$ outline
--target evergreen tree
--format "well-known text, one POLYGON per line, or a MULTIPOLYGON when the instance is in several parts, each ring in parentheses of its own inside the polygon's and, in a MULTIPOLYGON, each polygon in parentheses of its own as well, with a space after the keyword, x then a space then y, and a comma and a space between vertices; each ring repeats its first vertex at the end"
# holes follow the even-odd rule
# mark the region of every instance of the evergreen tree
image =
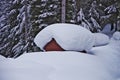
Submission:
POLYGON ((9 8, 11 6, 12 2, 12 0, 3 0, 5 1, 1 0, 0 2, 1 6, 0 4, 0 11, 1 9, 0 14, 0 37, 1 35, 0 42, 0 54, 4 56, 9 56, 7 55, 11 53, 9 52, 11 48, 8 48, 8 46, 12 46, 10 44, 12 43, 8 41, 11 41, 9 40, 10 36, 9 37, 10 32, 11 31, 9 31, 11 27, 10 26, 8 23, 8 21, 7 21, 9 16, 8 16, 10 11, 9 8))
POLYGON ((75 17, 76 13, 75 0, 66 0, 66 22, 69 23, 75 23, 75 19, 76 15, 75 17))
MULTIPOLYGON (((34 37, 35 37, 38 32, 42 30, 42 29, 48 25, 55 23, 61 22, 60 21, 60 2, 57 0, 38 0, 34 1, 36 0, 31 0, 30 3, 31 7, 30 8, 30 17, 31 15, 30 20, 30 22, 32 27, 30 31, 30 34, 32 38, 31 42, 33 42, 34 37)), ((29 48, 30 48, 29 51, 32 50, 30 51, 35 51, 39 49, 35 48, 35 44, 33 43, 32 46, 33 44, 32 48, 30 45, 29 48)))
POLYGON ((49 1, 45 0, 15 0, 13 1, 12 2, 10 7, 9 8, 7 16, 6 14, 5 22, 6 22, 3 26, 0 33, 1 33, 0 35, 2 36, 1 40, 2 42, 0 46, 0 53, 7 57, 17 57, 25 52, 30 52, 39 50, 34 43, 34 41, 33 41, 35 36, 38 32, 39 31, 45 27, 40 26, 44 24, 48 25, 56 22, 60 22, 60 16, 59 11, 60 13, 59 8, 60 8, 58 4, 60 4, 57 0, 53 0, 49 1))
POLYGON ((79 7, 82 8, 85 16, 85 19, 91 24, 93 29, 91 29, 91 31, 96 32, 98 32, 102 30, 105 26, 105 25, 110 24, 111 24, 111 29, 113 29, 118 30, 119 28, 119 26, 117 26, 117 22, 119 22, 119 18, 118 18, 120 13, 119 10, 120 6, 117 5, 120 4, 120 1, 118 0, 89 0, 85 1, 81 0, 80 1, 76 0, 78 2, 76 2, 77 4, 76 5, 78 9, 77 9, 79 13, 79 7))
POLYGON ((3 37, 2 38, 3 41, 1 45, 1 51, 0 49, 1 54, 4 54, 4 56, 9 57, 19 56, 21 54, 26 51, 26 46, 28 43, 26 42, 28 42, 25 35, 27 35, 25 34, 29 32, 27 31, 26 30, 26 26, 27 28, 29 24, 27 23, 26 14, 29 14, 25 12, 26 6, 24 5, 27 5, 23 3, 25 3, 24 0, 14 0, 12 4, 11 2, 11 6, 9 8, 8 14, 6 16, 6 23, 3 27, 4 29, 4 33, 1 33, 3 37))

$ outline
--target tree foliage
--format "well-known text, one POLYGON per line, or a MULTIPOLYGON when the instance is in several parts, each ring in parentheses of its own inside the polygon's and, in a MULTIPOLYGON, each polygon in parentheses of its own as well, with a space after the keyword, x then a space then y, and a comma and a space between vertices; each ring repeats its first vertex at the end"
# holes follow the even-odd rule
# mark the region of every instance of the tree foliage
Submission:
POLYGON ((106 26, 104 25, 111 24, 111 29, 119 30, 119 26, 117 26, 118 21, 119 23, 120 17, 119 19, 120 10, 119 10, 120 8, 119 3, 120 5, 120 1, 118 0, 88 0, 85 2, 81 0, 79 1, 75 0, 78 1, 75 3, 77 3, 76 5, 78 9, 76 10, 80 11, 79 7, 80 8, 84 9, 83 10, 83 14, 85 15, 85 19, 90 23, 92 28, 95 28, 90 30, 94 32, 97 32, 101 30, 106 26), (97 24, 98 28, 95 27, 95 24, 97 24), (93 24, 93 20, 94 18, 94 22, 93 24), (81 2, 83 3, 80 3, 81 2))

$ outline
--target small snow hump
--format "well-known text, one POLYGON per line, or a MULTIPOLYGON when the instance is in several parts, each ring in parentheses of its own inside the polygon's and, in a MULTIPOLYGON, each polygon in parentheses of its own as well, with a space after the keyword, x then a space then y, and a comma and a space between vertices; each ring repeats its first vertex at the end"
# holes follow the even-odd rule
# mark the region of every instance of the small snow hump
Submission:
POLYGON ((108 36, 102 33, 93 33, 95 38, 95 41, 94 46, 100 46, 108 44, 110 40, 108 36))
POLYGON ((112 38, 116 40, 120 40, 120 32, 116 31, 113 35, 113 37, 112 38))
POLYGON ((94 38, 93 33, 85 28, 84 28, 81 26, 73 24, 63 23, 56 23, 58 24, 53 24, 48 26, 38 33, 34 40, 35 44, 43 50, 46 51, 44 47, 49 43, 50 45, 49 41, 50 43, 53 38, 59 46, 64 50, 73 51, 89 51, 94 45, 94 38))

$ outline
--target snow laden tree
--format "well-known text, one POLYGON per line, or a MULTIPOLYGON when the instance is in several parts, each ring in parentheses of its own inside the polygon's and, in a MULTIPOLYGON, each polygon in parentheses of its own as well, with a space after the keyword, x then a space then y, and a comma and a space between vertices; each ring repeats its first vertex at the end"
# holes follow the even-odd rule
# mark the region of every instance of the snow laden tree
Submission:
POLYGON ((79 14, 80 9, 78 8, 82 8, 85 16, 85 19, 91 24, 94 29, 91 30, 94 32, 98 32, 102 30, 107 24, 111 24, 111 30, 114 29, 116 30, 114 31, 119 30, 119 26, 117 26, 119 21, 119 12, 120 14, 119 10, 120 6, 119 7, 120 2, 117 0, 103 0, 97 1, 99 0, 91 0, 85 1, 81 0, 79 1, 75 0, 77 1, 76 4, 78 12, 79 14))
POLYGON ((88 29, 89 30, 91 30, 93 32, 99 32, 101 29, 101 27, 97 22, 91 15, 90 18, 87 20, 83 12, 82 8, 81 8, 77 15, 77 24, 78 24, 88 29))
POLYGON ((13 2, 12 0, 11 7, 10 5, 9 10, 6 18, 6 24, 4 25, 2 31, 1 29, 1 33, 2 39, 1 37, 2 44, 0 45, 1 49, 0 48, 0 53, 7 57, 16 57, 24 53, 24 52, 28 52, 35 51, 39 50, 36 46, 33 41, 35 36, 43 27, 40 26, 42 25, 47 26, 45 25, 51 24, 56 22, 60 22, 60 7, 59 3, 60 4, 58 0, 49 0, 51 1, 45 0, 14 0, 13 2))
MULTIPOLYGON (((15 57, 20 55, 21 54, 26 51, 28 51, 28 45, 30 44, 29 42, 29 38, 28 34, 29 36, 29 31, 31 27, 30 25, 29 18, 29 7, 30 7, 28 3, 30 3, 26 0, 20 0, 19 4, 22 5, 18 8, 19 14, 18 13, 17 18, 18 24, 15 26, 17 29, 15 33, 16 33, 15 36, 16 39, 17 37, 17 43, 13 46, 12 51, 13 52, 15 57)), ((16 5, 17 2, 18 1, 14 2, 16 5)))
MULTIPOLYGON (((55 23, 59 23, 60 21, 60 1, 56 0, 31 0, 30 3, 31 7, 30 8, 30 22, 32 27, 30 31, 30 35, 32 36, 33 39, 36 35, 36 34, 48 25, 55 23)), ((31 50, 34 51, 38 50, 39 49, 35 48, 35 45, 34 45, 31 50), (36 49, 33 49, 34 48, 36 49)))
POLYGON ((48 25, 51 24, 60 22, 60 1, 58 0, 41 0, 41 8, 40 13, 38 19, 41 20, 41 24, 43 24, 43 23, 48 25))
POLYGON ((19 12, 16 17, 17 22, 18 22, 16 26, 14 26, 13 31, 13 33, 15 36, 13 41, 17 42, 15 43, 14 44, 11 50, 12 50, 13 56, 16 57, 24 53, 25 52, 29 52, 36 51, 39 49, 35 46, 34 41, 33 43, 35 33, 32 33, 33 27, 31 22, 30 21, 31 14, 30 13, 31 6, 31 2, 27 0, 21 0, 17 1, 14 1, 13 4, 15 5, 19 4, 20 6, 18 8, 14 8, 17 9, 19 12))
POLYGON ((18 0, 16 0, 12 3, 13 5, 12 7, 12 4, 9 10, 9 14, 8 12, 6 20, 6 25, 4 27, 6 31, 4 32, 3 36, 5 36, 5 37, 1 39, 3 39, 2 52, 4 55, 4 56, 8 57, 12 57, 16 55, 18 51, 18 54, 21 53, 22 47, 23 49, 22 41, 24 41, 20 39, 22 39, 22 36, 19 34, 22 33, 22 27, 19 27, 21 26, 17 24, 19 24, 19 20, 17 18, 20 12, 20 8, 22 7, 21 2, 20 0, 16 1, 18 0), (6 34, 8 35, 5 35, 6 34))
POLYGON ((106 24, 111 24, 111 29, 115 28, 113 29, 117 30, 118 26, 117 27, 118 15, 119 14, 118 7, 119 9, 118 4, 119 2, 115 0, 104 0, 98 1, 96 0, 91 3, 91 7, 89 11, 89 15, 93 17, 93 19, 94 17, 96 21, 100 24, 102 29, 104 28, 104 26, 108 25, 106 24))
POLYGON ((90 11, 93 11, 95 6, 95 5, 92 4, 91 8, 90 5, 90 1, 89 0, 87 1, 80 0, 76 0, 74 5, 76 6, 76 21, 75 19, 76 23, 76 24, 80 25, 92 31, 93 32, 99 32, 101 29, 101 27, 94 17, 92 16, 91 15, 90 11))
POLYGON ((77 15, 77 23, 82 26, 90 30, 92 30, 93 29, 91 25, 85 18, 85 16, 83 12, 82 8, 81 8, 77 15))
POLYGON ((34 28, 37 34, 37 31, 39 31, 48 25, 53 23, 60 22, 60 7, 59 6, 60 4, 58 0, 31 0, 31 4, 30 13, 31 16, 30 19, 32 26, 34 26, 34 28))
POLYGON ((111 24, 111 30, 114 29, 115 30, 119 30, 120 26, 117 25, 117 23, 120 19, 119 18, 120 10, 119 12, 120 7, 120 5, 119 7, 120 1, 118 0, 110 0, 105 3, 107 4, 103 4, 103 2, 107 1, 106 0, 102 2, 101 1, 101 5, 107 6, 104 8, 105 15, 103 15, 100 17, 101 23, 102 21, 101 25, 111 24))
POLYGON ((8 21, 8 17, 10 10, 9 10, 12 3, 12 0, 7 1, 9 0, 1 0, 0 3, 1 4, 0 7, 0 54, 6 56, 9 54, 10 54, 10 49, 12 49, 7 47, 12 45, 9 45, 12 43, 8 41, 11 41, 9 40, 10 36, 9 37, 10 32, 9 32, 11 27, 8 23, 7 19, 8 21))
POLYGON ((25 0, 14 0, 11 4, 10 8, 9 6, 9 10, 8 15, 7 13, 5 20, 6 18, 6 23, 3 27, 4 29, 4 33, 1 33, 3 37, 2 38, 2 42, 0 51, 1 53, 2 54, 7 57, 16 57, 23 53, 24 52, 29 50, 27 48, 30 43, 29 42, 30 38, 29 40, 30 37, 28 37, 29 35, 29 31, 31 27, 29 23, 30 23, 29 20, 29 13, 28 15, 29 10, 29 6, 27 2, 29 1, 25 0))
POLYGON ((76 11, 75 0, 66 0, 66 22, 69 23, 75 23, 76 19, 75 20, 76 15, 76 11))
POLYGON ((102 25, 101 27, 99 21, 100 13, 95 9, 97 8, 97 4, 96 3, 98 2, 94 1, 91 3, 91 5, 89 11, 89 16, 88 14, 89 20, 90 21, 92 26, 94 30, 92 31, 97 32, 98 32, 102 30, 102 25))
POLYGON ((76 13, 76 9, 75 2, 77 1, 73 0, 62 0, 60 3, 62 4, 58 7, 61 7, 60 11, 61 17, 61 21, 59 22, 66 23, 75 23, 75 19, 76 15, 75 17, 76 13))

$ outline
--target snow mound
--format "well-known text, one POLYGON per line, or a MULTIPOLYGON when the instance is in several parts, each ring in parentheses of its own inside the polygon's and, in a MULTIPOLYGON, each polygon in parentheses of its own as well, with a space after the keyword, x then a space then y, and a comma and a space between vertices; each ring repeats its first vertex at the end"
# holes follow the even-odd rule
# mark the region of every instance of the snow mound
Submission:
POLYGON ((108 36, 102 33, 93 33, 95 37, 95 46, 99 46, 103 45, 108 44, 110 40, 108 36))
POLYGON ((54 38, 59 45, 65 50, 81 51, 86 50, 84 51, 88 51, 93 47, 94 43, 94 37, 92 33, 90 31, 86 29, 81 26, 75 25, 73 24, 61 23, 59 24, 54 24, 49 26, 45 28, 37 34, 37 35, 34 40, 34 41, 38 47, 39 47, 43 50, 44 50, 44 46, 54 38))
POLYGON ((120 31, 119 33, 118 31, 113 34, 113 39, 118 40, 120 40, 120 31))
POLYGON ((0 61, 2 61, 6 60, 6 58, 2 56, 0 56, 0 61))
POLYGON ((28 54, 24 54, 18 58, 14 60, 15 59, 6 59, 6 63, 5 61, 1 63, 0 64, 2 64, 2 66, 0 66, 0 79, 3 80, 38 80, 42 79, 40 80, 116 80, 111 75, 105 66, 100 60, 99 58, 98 58, 94 55, 84 54, 79 52, 69 51, 56 52, 52 51, 54 52, 41 52, 28 54))
MULTIPOLYGON (((118 78, 120 78, 120 68, 119 70, 120 66, 120 40, 118 40, 114 39, 115 36, 113 36, 117 33, 114 33, 111 39, 110 40, 108 45, 96 47, 92 48, 91 51, 93 53, 100 59, 107 68, 112 75, 118 78)), ((115 35, 117 36, 115 37, 119 37, 119 35, 115 35)), ((114 80, 116 80, 115 78, 114 80)))

